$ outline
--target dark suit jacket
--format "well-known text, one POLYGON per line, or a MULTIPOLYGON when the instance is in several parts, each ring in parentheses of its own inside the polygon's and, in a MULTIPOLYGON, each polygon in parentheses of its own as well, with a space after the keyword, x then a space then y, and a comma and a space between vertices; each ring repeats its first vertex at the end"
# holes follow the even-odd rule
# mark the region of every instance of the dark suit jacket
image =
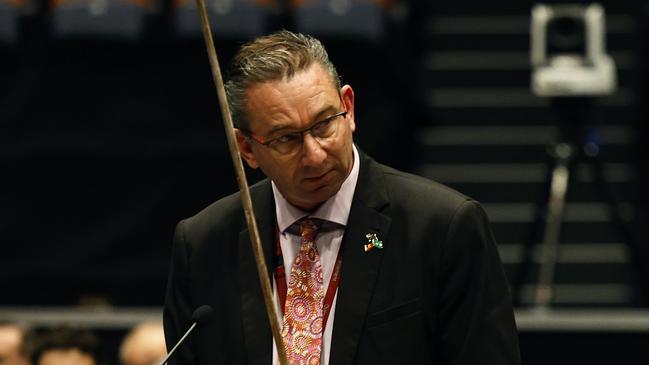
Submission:
MULTIPOLYGON (((339 285, 330 356, 330 365, 361 364, 520 364, 517 336, 507 284, 485 213, 478 203, 442 185, 380 165, 361 153, 360 173, 342 246, 343 254, 341 281, 339 285), (362 250, 369 232, 376 233, 383 242, 384 249, 362 250)), ((179 223, 176 233, 164 312, 165 331, 168 346, 175 344, 189 326, 192 311, 203 304, 211 305, 215 313, 212 319, 195 333, 174 358, 172 364, 272 364, 272 339, 239 194, 234 194, 216 202, 195 216, 179 223)), ((270 182, 265 180, 250 188, 270 275, 275 222, 273 196, 270 182)))

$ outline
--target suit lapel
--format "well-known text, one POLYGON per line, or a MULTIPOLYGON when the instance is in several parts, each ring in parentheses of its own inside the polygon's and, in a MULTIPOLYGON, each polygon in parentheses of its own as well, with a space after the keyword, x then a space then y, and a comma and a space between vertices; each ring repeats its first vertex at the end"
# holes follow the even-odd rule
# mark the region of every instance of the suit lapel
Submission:
POLYGON ((390 245, 385 240, 390 228, 391 218, 383 212, 388 203, 387 195, 383 181, 383 175, 374 162, 365 156, 361 154, 361 169, 354 196, 346 230, 341 248, 343 252, 343 263, 340 285, 338 291, 329 364, 341 365, 353 363, 378 274, 383 253, 382 249, 375 249, 365 252, 363 246, 367 242, 366 233, 376 233, 384 245, 390 245))
MULTIPOLYGON (((241 305, 244 339, 250 364, 260 364, 267 365, 272 363, 272 335, 266 311, 255 260, 250 243, 249 230, 246 228, 240 232, 238 245, 239 259, 239 270, 238 274, 241 291, 241 305)), ((251 188, 252 201, 260 236, 264 250, 264 254, 270 278, 272 270, 272 249, 274 241, 275 212, 270 182, 266 181, 251 188)))

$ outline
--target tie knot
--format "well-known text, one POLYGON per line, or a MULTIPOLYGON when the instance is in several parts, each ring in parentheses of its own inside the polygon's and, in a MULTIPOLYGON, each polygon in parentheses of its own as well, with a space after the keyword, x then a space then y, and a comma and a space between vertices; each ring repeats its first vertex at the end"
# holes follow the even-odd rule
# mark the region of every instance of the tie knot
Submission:
POLYGON ((309 234, 309 235, 313 234, 313 237, 315 237, 316 233, 323 233, 332 231, 338 229, 344 229, 344 226, 337 223, 313 217, 305 217, 296 221, 287 228, 284 231, 294 235, 299 236, 304 238, 305 233, 309 234))
POLYGON ((305 218, 299 221, 300 227, 300 234, 302 239, 311 241, 315 239, 318 228, 317 220, 305 218))

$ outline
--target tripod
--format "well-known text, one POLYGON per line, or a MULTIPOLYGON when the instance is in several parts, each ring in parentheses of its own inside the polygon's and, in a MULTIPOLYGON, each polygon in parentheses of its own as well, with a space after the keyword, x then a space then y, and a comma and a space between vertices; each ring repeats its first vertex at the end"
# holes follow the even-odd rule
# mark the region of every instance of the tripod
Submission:
MULTIPOLYGON (((557 142, 548 146, 549 159, 548 163, 549 171, 542 195, 536 206, 536 217, 532 224, 528 238, 524 243, 520 264, 514 278, 513 293, 515 304, 521 305, 521 290, 531 266, 534 244, 541 238, 541 254, 537 284, 533 299, 533 305, 539 308, 548 308, 555 298, 554 287, 555 276, 560 247, 561 228, 564 217, 566 203, 570 190, 572 178, 576 169, 577 163, 582 162, 592 168, 598 193, 607 206, 612 227, 616 233, 631 249, 633 261, 639 273, 643 273, 644 269, 633 253, 638 248, 628 226, 628 211, 605 178, 598 141, 589 133, 588 122, 597 120, 600 114, 596 113, 595 99, 588 97, 559 97, 551 99, 552 109, 556 116, 559 129, 559 137, 557 142)), ((648 275, 639 275, 641 284, 645 284, 648 275)))

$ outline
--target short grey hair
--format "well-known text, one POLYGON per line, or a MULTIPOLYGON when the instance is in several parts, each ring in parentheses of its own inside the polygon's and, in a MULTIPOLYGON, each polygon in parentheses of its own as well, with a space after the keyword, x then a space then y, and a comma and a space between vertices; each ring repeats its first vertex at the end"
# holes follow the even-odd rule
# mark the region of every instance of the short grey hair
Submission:
POLYGON ((305 70, 315 62, 319 63, 330 75, 335 87, 339 90, 341 83, 337 72, 334 66, 330 61, 327 53, 320 41, 313 37, 308 35, 283 30, 269 35, 260 37, 242 46, 234 57, 228 73, 228 80, 225 86, 228 98, 228 102, 235 126, 245 131, 249 131, 249 121, 245 112, 246 94, 249 87, 262 83, 290 79, 297 73, 305 70))

